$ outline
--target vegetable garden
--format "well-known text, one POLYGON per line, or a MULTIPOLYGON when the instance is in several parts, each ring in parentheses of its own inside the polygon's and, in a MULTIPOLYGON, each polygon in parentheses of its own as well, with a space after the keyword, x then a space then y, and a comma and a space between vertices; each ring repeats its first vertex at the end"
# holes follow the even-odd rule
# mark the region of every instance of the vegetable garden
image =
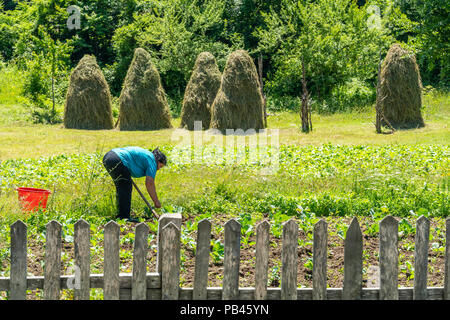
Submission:
MULTIPOLYGON (((311 287, 312 258, 311 254, 313 225, 323 218, 329 223, 329 287, 342 287, 343 271, 343 241, 352 216, 358 216, 364 237, 364 279, 367 286, 371 267, 377 265, 379 221, 389 214, 395 216, 399 223, 399 286, 411 286, 414 278, 414 240, 416 219, 423 214, 431 220, 430 241, 429 286, 442 286, 442 275, 445 244, 445 218, 448 214, 448 145, 418 145, 346 146, 326 144, 320 146, 281 146, 279 152, 281 160, 278 171, 272 175, 259 176, 259 164, 224 164, 208 161, 214 154, 213 147, 203 146, 203 161, 208 164, 192 163, 178 157, 173 147, 168 166, 160 173, 159 180, 164 205, 162 212, 183 214, 183 221, 181 231, 181 286, 192 286, 197 223, 203 219, 209 219, 212 224, 210 263, 208 282, 209 286, 220 286, 224 259, 224 222, 234 217, 241 225, 241 254, 243 263, 240 270, 240 286, 253 286, 254 272, 255 225, 266 218, 271 224, 271 252, 268 286, 279 286, 282 224, 293 217, 299 224, 299 287, 311 287)), ((91 224, 91 273, 103 273, 103 256, 104 226, 114 214, 114 189, 101 165, 101 153, 93 153, 30 159, 5 160, 1 164, 2 208, 0 242, 1 276, 9 276, 9 225, 17 219, 21 219, 28 225, 29 243, 29 274, 42 275, 46 224, 53 219, 62 223, 62 269, 67 275, 73 272, 74 259, 73 252, 74 223, 81 217, 91 224), (23 214, 18 209, 17 196, 13 186, 30 185, 45 187, 53 191, 46 212, 23 214)), ((131 272, 135 225, 119 222, 121 235, 120 246, 121 272, 131 272)), ((146 219, 149 229, 149 271, 155 266, 157 219, 146 219)), ((144 220, 147 212, 137 195, 133 195, 132 209, 144 220)), ((91 298, 102 297, 102 289, 92 289, 91 298)), ((71 298, 71 290, 65 289, 62 298, 71 298)), ((33 293, 37 299, 43 294, 36 289, 33 293)))

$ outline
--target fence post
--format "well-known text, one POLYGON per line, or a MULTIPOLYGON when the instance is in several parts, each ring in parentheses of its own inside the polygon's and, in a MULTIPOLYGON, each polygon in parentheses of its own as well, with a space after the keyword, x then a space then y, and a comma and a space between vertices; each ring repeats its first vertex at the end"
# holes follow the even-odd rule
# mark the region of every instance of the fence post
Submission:
POLYGON ((391 216, 386 216, 380 223, 379 233, 380 235, 379 255, 380 267, 380 285, 379 300, 398 300, 399 296, 398 295, 398 221, 391 216))
POLYGON ((147 285, 146 281, 147 265, 147 256, 148 240, 149 228, 145 222, 143 222, 136 225, 135 232, 133 259, 132 282, 132 300, 146 300, 147 294, 147 285))
POLYGON ((210 250, 211 236, 211 223, 208 219, 203 219, 198 223, 197 242, 195 261, 195 273, 193 293, 193 300, 207 300, 207 289, 208 271, 210 250))
POLYGON ((105 225, 104 232, 104 300, 119 300, 120 286, 120 281, 119 277, 120 269, 119 246, 119 242, 120 228, 118 224, 114 221, 110 221, 105 225))
POLYGON ((25 223, 19 220, 12 224, 10 229, 11 243, 11 260, 10 283, 10 300, 26 300, 27 280, 27 227, 25 223))
POLYGON ((240 244, 241 224, 234 219, 231 219, 225 223, 224 230, 225 235, 224 254, 223 285, 222 300, 229 300, 238 299, 239 295, 239 275, 240 253, 240 244))
POLYGON ((61 258, 62 243, 61 242, 61 224, 54 220, 53 220, 46 224, 46 239, 45 254, 44 277, 44 300, 58 300, 60 296, 60 280, 61 258))
POLYGON ((444 292, 443 299, 446 300, 450 300, 450 218, 446 218, 446 238, 445 257, 444 278, 444 292))
POLYGON ((327 283, 327 223, 322 219, 314 225, 313 251, 313 290, 312 294, 313 300, 327 300, 327 293, 326 289, 327 283))
POLYGON ((158 222, 157 246, 157 252, 156 271, 161 274, 162 268, 162 262, 161 258, 163 253, 163 249, 161 243, 161 236, 162 230, 168 223, 172 222, 177 226, 179 230, 181 230, 181 226, 182 220, 181 214, 178 213, 174 214, 162 214, 159 219, 158 222))
POLYGON ((282 258, 281 256, 282 264, 281 287, 281 300, 297 300, 297 275, 298 255, 297 251, 298 243, 298 225, 292 218, 286 222, 283 223, 282 244, 282 258))
POLYGON ((82 219, 80 219, 75 223, 74 228, 74 242, 75 266, 80 269, 80 279, 75 279, 75 283, 80 286, 74 288, 74 300, 90 300, 90 226, 88 222, 82 219))
POLYGON ((426 217, 422 216, 417 220, 416 227, 415 252, 414 253, 415 258, 414 271, 414 283, 413 296, 414 300, 425 300, 427 297, 427 282, 428 260, 428 250, 429 236, 430 222, 426 217))
POLYGON ((269 241, 270 225, 267 220, 263 220, 256 228, 256 235, 255 274, 255 300, 263 300, 267 299, 267 287, 268 275, 269 253, 269 241))
POLYGON ((363 251, 362 234, 357 218, 355 216, 352 220, 346 234, 344 252, 344 278, 342 299, 347 300, 357 300, 361 299, 362 285, 362 255, 363 251))
POLYGON ((161 276, 162 298, 164 300, 178 300, 179 296, 179 287, 180 265, 180 229, 176 226, 174 222, 170 222, 161 229, 161 246, 163 250, 161 256, 161 276))

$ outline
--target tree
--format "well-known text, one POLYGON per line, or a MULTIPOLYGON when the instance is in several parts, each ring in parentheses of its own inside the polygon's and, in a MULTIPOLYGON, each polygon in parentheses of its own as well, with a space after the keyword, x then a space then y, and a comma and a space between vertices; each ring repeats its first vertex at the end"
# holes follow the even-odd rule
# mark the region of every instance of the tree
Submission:
POLYGON ((178 100, 178 107, 181 107, 181 100, 198 54, 204 51, 208 51, 214 55, 220 69, 224 67, 228 54, 236 49, 244 46, 239 38, 230 40, 230 45, 223 40, 227 33, 225 23, 222 18, 224 10, 224 2, 212 0, 174 0, 153 2, 151 6, 147 6, 142 3, 138 4, 135 20, 131 24, 125 25, 117 29, 113 38, 114 48, 118 54, 114 68, 115 72, 115 90, 120 87, 128 65, 135 47, 141 47, 147 50, 151 55, 157 68, 161 75, 163 86, 168 94, 178 100))
POLYGON ((422 75, 424 82, 446 86, 450 85, 450 43, 449 39, 450 31, 450 1, 414 0, 399 0, 398 6, 414 24, 408 42, 415 50, 421 67, 422 75))
POLYGON ((14 10, 16 6, 16 4, 14 0, 5 0, 1 1, 0 2, 0 9, 1 7, 2 2, 3 2, 3 8, 5 11, 10 10, 14 10))
POLYGON ((267 27, 258 29, 257 33, 259 40, 259 50, 273 56, 276 70, 268 84, 271 94, 299 96, 304 92, 303 83, 308 82, 308 90, 318 101, 328 99, 335 87, 343 85, 352 78, 357 78, 363 81, 375 79, 377 73, 378 55, 381 48, 387 48, 391 37, 382 30, 368 28, 367 24, 368 14, 365 7, 359 8, 355 1, 339 0, 330 2, 325 0, 308 1, 283 0, 280 11, 271 10, 263 15, 267 27), (302 76, 305 68, 305 77, 302 76))

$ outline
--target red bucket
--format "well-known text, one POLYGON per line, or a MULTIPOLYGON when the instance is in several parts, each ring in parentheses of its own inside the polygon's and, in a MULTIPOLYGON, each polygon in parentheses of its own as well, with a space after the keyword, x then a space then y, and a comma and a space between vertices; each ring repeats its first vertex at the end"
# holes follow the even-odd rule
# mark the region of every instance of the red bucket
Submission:
POLYGON ((18 194, 19 202, 21 206, 24 211, 36 211, 40 208, 44 208, 44 212, 47 204, 48 197, 51 192, 48 190, 43 189, 31 188, 19 187, 21 188, 17 188, 18 194))

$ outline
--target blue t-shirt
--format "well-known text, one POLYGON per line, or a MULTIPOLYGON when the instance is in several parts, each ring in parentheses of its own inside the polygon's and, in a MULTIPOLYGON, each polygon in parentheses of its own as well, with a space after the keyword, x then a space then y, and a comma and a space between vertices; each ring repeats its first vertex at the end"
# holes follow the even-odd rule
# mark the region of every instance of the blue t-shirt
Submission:
POLYGON ((125 147, 121 148, 116 148, 111 150, 116 153, 122 161, 122 162, 129 170, 132 177, 137 178, 145 176, 150 176, 153 178, 155 178, 157 168, 157 164, 154 155, 151 151, 144 149, 140 147, 125 147))

